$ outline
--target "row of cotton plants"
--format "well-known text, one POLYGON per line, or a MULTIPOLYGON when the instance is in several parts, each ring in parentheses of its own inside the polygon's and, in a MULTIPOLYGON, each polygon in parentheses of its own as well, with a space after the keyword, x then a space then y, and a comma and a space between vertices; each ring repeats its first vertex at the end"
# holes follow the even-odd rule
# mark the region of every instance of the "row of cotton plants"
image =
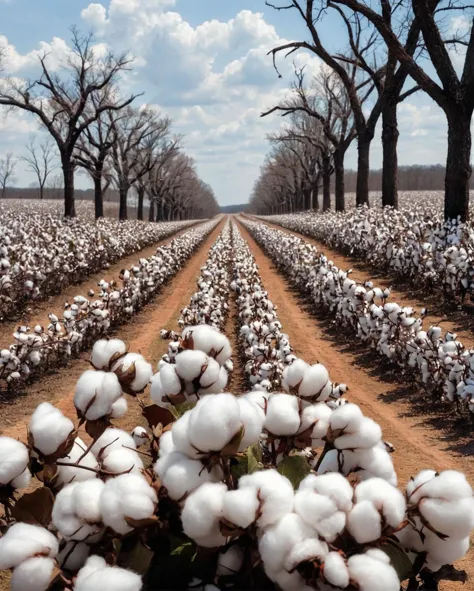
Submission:
POLYGON ((87 348, 100 336, 107 333, 111 326, 117 326, 133 316, 154 296, 171 277, 175 276, 219 221, 210 221, 192 228, 173 240, 168 244, 158 247, 156 254, 148 258, 141 258, 129 269, 122 270, 118 279, 109 281, 101 280, 98 284, 98 293, 90 292, 87 297, 78 294, 71 303, 66 303, 62 319, 50 313, 48 326, 20 326, 14 334, 15 342, 7 349, 0 350, 0 383, 5 382, 10 390, 16 390, 23 387, 25 381, 35 376, 40 375, 53 366, 66 362, 70 357, 87 348))
POLYGON ((387 207, 383 209, 362 207, 352 209, 345 213, 328 212, 324 214, 307 213, 291 215, 270 216, 264 218, 284 227, 319 240, 329 247, 357 257, 379 269, 416 286, 441 289, 447 301, 458 304, 463 301, 467 293, 472 294, 474 287, 474 230, 471 225, 453 221, 444 222, 437 208, 424 203, 399 210, 387 207))
POLYGON ((466 350, 455 334, 449 332, 443 335, 440 327, 434 326, 425 331, 423 324, 424 309, 417 315, 414 309, 389 301, 391 290, 378 288, 371 282, 360 284, 350 278, 350 273, 339 269, 313 246, 301 239, 270 227, 263 223, 242 220, 244 224, 277 265, 290 279, 299 290, 310 295, 316 306, 330 313, 336 318, 338 326, 349 327, 355 335, 383 357, 400 366, 404 374, 413 376, 431 393, 453 403, 457 411, 472 418, 474 414, 474 350, 466 350))
MULTIPOLYGON (((27 443, 0 436, 0 502, 5 507, 0 522, 0 569, 11 569, 11 591, 71 590, 76 591, 162 589, 281 589, 285 591, 328 590, 399 591, 402 582, 409 580, 409 589, 437 589, 440 579, 466 581, 466 574, 449 565, 467 553, 474 522, 474 494, 463 473, 425 470, 411 478, 404 491, 399 490, 392 460, 383 442, 380 426, 364 415, 358 406, 348 403, 334 408, 326 403, 329 392, 309 395, 298 383, 302 360, 295 361, 285 369, 281 384, 288 393, 253 392, 239 396, 221 392, 225 386, 215 383, 213 388, 198 388, 196 368, 209 353, 209 341, 226 339, 208 324, 192 328, 193 339, 184 339, 174 361, 182 372, 181 397, 151 395, 156 403, 147 405, 142 391, 153 378, 151 365, 139 354, 128 352, 125 343, 116 339, 96 341, 91 354, 92 367, 78 379, 74 399, 78 420, 74 422, 46 402, 38 406, 30 419, 27 443), (149 428, 137 427, 129 434, 112 423, 126 414, 129 396, 137 398, 149 428), (33 475, 39 482, 27 492, 33 475)), ((219 363, 231 353, 228 340, 219 363)))
POLYGON ((0 321, 12 318, 32 302, 60 292, 68 285, 81 282, 90 275, 105 269, 120 259, 168 237, 196 222, 190 221, 157 223, 130 221, 123 222, 105 217, 96 222, 80 219, 61 219, 57 214, 34 211, 3 207, 0 211, 0 321))

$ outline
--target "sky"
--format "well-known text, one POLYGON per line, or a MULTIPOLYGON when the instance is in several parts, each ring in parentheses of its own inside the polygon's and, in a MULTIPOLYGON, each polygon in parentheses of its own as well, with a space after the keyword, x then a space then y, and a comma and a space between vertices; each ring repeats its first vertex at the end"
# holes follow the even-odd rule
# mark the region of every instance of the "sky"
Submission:
MULTIPOLYGON (((278 129, 283 120, 275 114, 261 119, 260 112, 271 107, 287 94, 293 78, 293 60, 309 72, 316 72, 321 65, 316 57, 303 52, 286 60, 280 58, 277 63, 283 78, 278 77, 267 54, 270 49, 288 41, 307 39, 307 33, 295 11, 277 11, 265 5, 265 0, 104 0, 92 3, 86 0, 0 0, 0 45, 7 49, 3 74, 30 79, 37 71, 38 55, 47 50, 52 67, 58 67, 67 51, 72 24, 84 31, 94 30, 97 42, 117 52, 130 51, 134 57, 134 70, 122 77, 122 91, 128 93, 145 92, 137 102, 151 105, 172 118, 174 131, 185 135, 185 151, 195 158, 199 175, 213 188, 220 205, 247 202, 269 148, 265 135, 278 129)), ((443 163, 446 152, 446 125, 443 113, 426 95, 416 94, 399 106, 399 164, 428 164, 443 163)), ((35 118, 21 111, 0 113, 0 158, 10 151, 20 158, 31 139, 42 134, 35 118)), ((347 42, 336 16, 325 19, 321 35, 328 44, 341 49, 347 42)), ((20 160, 16 172, 16 186, 27 186, 35 179, 20 160)), ((371 156, 371 168, 381 167, 380 129, 376 130, 371 156)), ((346 168, 356 168, 356 146, 354 142, 346 158, 346 168)), ((77 187, 91 186, 85 175, 79 175, 76 182, 77 187)))

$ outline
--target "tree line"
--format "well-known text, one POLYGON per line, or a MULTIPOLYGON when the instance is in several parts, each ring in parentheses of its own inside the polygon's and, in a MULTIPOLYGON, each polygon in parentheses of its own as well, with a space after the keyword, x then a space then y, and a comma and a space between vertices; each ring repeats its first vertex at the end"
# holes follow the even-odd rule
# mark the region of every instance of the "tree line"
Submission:
MULTIPOLYGON (((43 129, 49 133, 49 139, 40 144, 30 143, 22 160, 34 175, 42 199, 58 157, 61 170, 65 217, 75 217, 75 177, 78 171, 84 171, 92 180, 94 187, 95 216, 100 219, 104 214, 104 194, 111 186, 119 193, 119 219, 128 219, 128 204, 132 187, 136 192, 138 201, 137 218, 143 220, 145 197, 149 200, 149 221, 157 221, 211 217, 220 211, 212 188, 199 177, 194 160, 183 152, 183 137, 173 132, 171 119, 148 106, 133 106, 140 94, 124 95, 120 87, 121 77, 131 70, 133 61, 127 52, 119 55, 109 52, 104 55, 95 49, 93 33, 83 34, 73 26, 71 49, 60 70, 53 67, 46 53, 39 55, 40 77, 29 80, 8 77, 0 80, 0 104, 9 109, 25 111, 35 116, 43 129)), ((12 154, 7 154, 0 162, 0 183, 3 196, 14 175, 16 161, 12 154)))
POLYGON ((311 208, 330 208, 331 177, 334 176, 335 208, 341 212, 345 207, 346 176, 344 170, 344 157, 351 143, 357 141, 356 205, 369 204, 370 176, 370 151, 377 124, 381 120, 383 161, 380 179, 383 205, 398 207, 398 105, 413 94, 425 92, 443 111, 448 123, 447 156, 444 174, 444 217, 468 220, 471 167, 471 123, 474 106, 474 50, 473 5, 454 0, 283 0, 281 4, 265 3, 279 12, 293 11, 304 24, 307 40, 288 42, 269 51, 278 73, 277 57, 282 54, 287 57, 302 49, 318 56, 322 65, 314 76, 308 78, 304 68, 295 68, 295 78, 288 97, 261 115, 281 114, 287 122, 278 132, 268 136, 272 146, 255 184, 251 199, 252 209, 263 213, 296 211, 311 208), (321 40, 330 19, 337 18, 346 38, 335 49, 321 40))

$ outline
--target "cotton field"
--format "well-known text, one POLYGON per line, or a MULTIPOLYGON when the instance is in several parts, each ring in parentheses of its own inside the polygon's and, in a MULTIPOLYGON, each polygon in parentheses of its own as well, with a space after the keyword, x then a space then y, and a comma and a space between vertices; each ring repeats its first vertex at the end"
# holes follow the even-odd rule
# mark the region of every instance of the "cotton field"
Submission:
POLYGON ((442 287, 446 297, 463 298, 470 289, 470 228, 426 219, 417 203, 399 212, 352 210, 343 216, 303 214, 260 218, 238 215, 196 222, 149 223, 102 220, 94 224, 85 215, 63 222, 50 205, 44 210, 0 210, 1 308, 5 317, 17 313, 22 320, 0 355, 0 402, 6 422, 0 421, 0 587, 17 591, 131 591, 163 589, 321 591, 376 591, 472 589, 473 464, 442 446, 440 431, 431 431, 401 413, 406 408, 379 400, 383 383, 364 366, 353 363, 337 341, 351 341, 371 363, 386 369, 385 379, 432 401, 435 415, 449 418, 453 436, 468 441, 474 416, 474 348, 454 333, 426 324, 427 311, 398 303, 387 287, 351 279, 351 268, 338 268, 321 250, 294 233, 305 234, 342 251, 347 250, 409 280, 442 287), (65 303, 61 314, 47 310, 43 323, 29 326, 25 308, 53 293, 60 293, 69 282, 77 284, 77 297, 65 303), (94 290, 83 291, 90 274, 104 273, 94 290), (135 264, 122 268, 121 259, 137 252, 135 264), (139 249, 156 244, 152 256, 140 258, 139 249), (399 243, 407 224, 411 228, 410 243, 399 243))

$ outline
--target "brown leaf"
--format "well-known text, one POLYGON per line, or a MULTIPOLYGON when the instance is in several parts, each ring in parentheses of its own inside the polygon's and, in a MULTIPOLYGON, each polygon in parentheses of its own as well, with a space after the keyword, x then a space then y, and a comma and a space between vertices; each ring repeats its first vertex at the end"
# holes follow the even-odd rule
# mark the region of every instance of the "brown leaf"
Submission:
POLYGON ((162 427, 166 427, 168 424, 172 423, 175 419, 170 411, 157 405, 153 404, 143 408, 142 411, 143 416, 146 418, 151 429, 154 429, 157 425, 161 423, 162 427))
POLYGON ((89 436, 94 440, 98 439, 111 424, 107 418, 102 418, 93 421, 87 420, 85 424, 85 429, 89 436))
POLYGON ((123 366, 119 366, 114 372, 117 376, 119 380, 122 385, 129 386, 134 380, 136 376, 136 365, 133 361, 126 370, 122 370, 123 366))
POLYGON ((51 516, 54 503, 54 496, 50 489, 46 487, 42 487, 33 492, 25 494, 19 499, 12 509, 12 516, 18 521, 35 525, 40 525, 44 527, 48 527, 51 521, 51 516))
POLYGON ((220 452, 220 456, 233 456, 237 455, 241 442, 245 432, 243 424, 240 429, 232 438, 229 442, 220 452))
POLYGON ((183 392, 173 395, 168 395, 164 398, 163 402, 168 402, 175 406, 186 403, 187 399, 185 394, 183 392))
POLYGON ((129 526, 135 528, 139 528, 144 527, 158 523, 158 518, 156 515, 152 515, 151 517, 143 519, 138 520, 125 516, 124 519, 129 526))
POLYGON ((54 566, 51 575, 48 586, 46 590, 47 591, 54 588, 56 584, 60 581, 62 577, 62 573, 61 569, 57 566, 54 566))

